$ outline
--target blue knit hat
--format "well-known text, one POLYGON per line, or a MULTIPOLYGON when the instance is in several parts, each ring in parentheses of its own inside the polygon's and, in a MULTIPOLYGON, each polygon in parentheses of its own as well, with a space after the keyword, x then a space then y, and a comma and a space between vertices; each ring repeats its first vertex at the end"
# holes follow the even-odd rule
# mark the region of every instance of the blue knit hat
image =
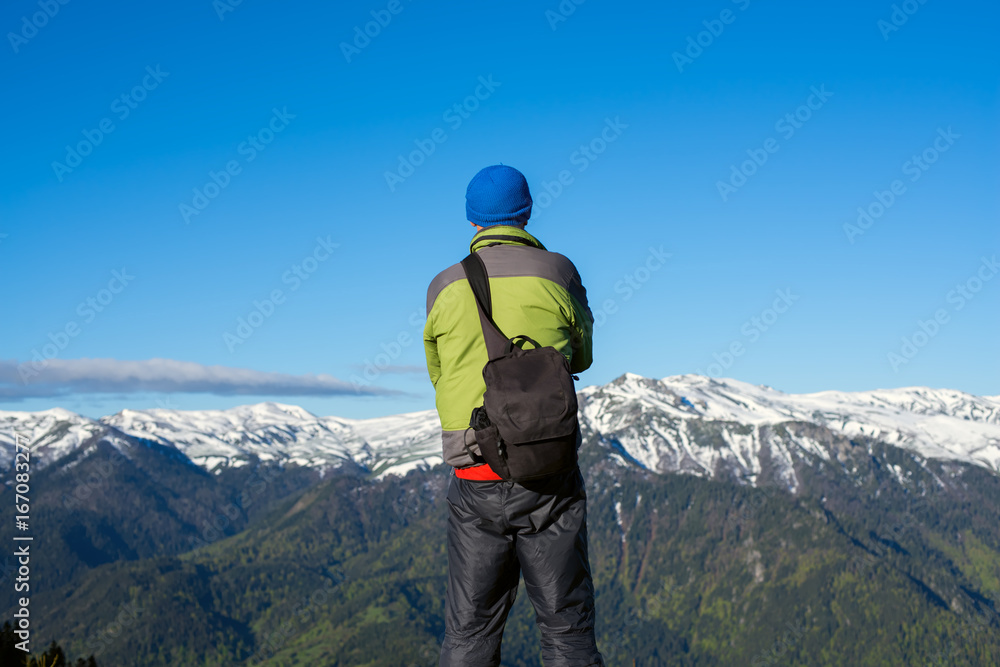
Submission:
POLYGON ((469 183, 466 195, 466 211, 468 220, 482 227, 497 225, 519 225, 527 222, 531 214, 532 200, 527 182, 523 174, 516 169, 503 165, 493 165, 485 168, 478 172, 469 183))

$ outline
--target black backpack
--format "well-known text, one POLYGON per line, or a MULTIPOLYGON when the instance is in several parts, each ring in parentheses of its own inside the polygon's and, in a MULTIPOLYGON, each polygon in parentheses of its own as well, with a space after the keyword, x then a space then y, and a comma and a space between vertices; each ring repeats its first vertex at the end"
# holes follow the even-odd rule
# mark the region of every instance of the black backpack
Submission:
POLYGON ((482 456, 478 457, 466 446, 467 451, 477 463, 486 462, 503 480, 522 481, 539 478, 571 469, 577 465, 577 450, 579 439, 578 406, 573 376, 568 359, 553 347, 542 347, 526 334, 508 338, 493 320, 488 274, 483 259, 473 252, 461 262, 475 297, 489 360, 482 369, 486 387, 483 406, 472 410, 470 426, 474 431, 482 456), (517 341, 532 343, 532 348, 522 350, 517 341))

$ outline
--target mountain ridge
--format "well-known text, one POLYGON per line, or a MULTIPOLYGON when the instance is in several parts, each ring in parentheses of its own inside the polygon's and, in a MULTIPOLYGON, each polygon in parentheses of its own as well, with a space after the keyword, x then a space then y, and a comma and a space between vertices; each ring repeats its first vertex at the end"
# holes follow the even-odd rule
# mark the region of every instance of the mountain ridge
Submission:
MULTIPOLYGON (((588 535, 601 614, 599 637, 610 664, 637 657, 640 664, 791 664, 892 664, 902 654, 912 663, 988 664, 998 650, 1000 575, 1000 475, 989 465, 997 429, 994 402, 959 392, 921 388, 843 394, 793 395, 736 381, 684 376, 655 380, 628 373, 603 386, 585 387, 579 393, 584 441, 579 458, 588 493, 588 535), (801 629, 794 642, 772 655, 773 635, 789 624, 801 629), (925 458, 919 450, 942 453, 946 459, 925 458)), ((269 664, 431 664, 443 632, 448 466, 433 463, 441 445, 433 410, 366 420, 318 417, 295 405, 268 402, 217 411, 125 410, 96 421, 61 409, 0 415, 0 439, 29 434, 47 462, 32 477, 34 516, 49 544, 32 562, 38 626, 76 653, 97 650, 107 663, 219 667, 250 658, 269 664), (295 633, 275 641, 275 630, 319 590, 328 591, 295 633), (130 604, 144 611, 116 641, 94 642, 130 604)), ((506 665, 539 666, 537 631, 526 595, 520 593, 505 634, 506 665)), ((16 490, 0 485, 10 505, 16 490)))
MULTIPOLYGON (((607 384, 586 386, 578 392, 583 433, 614 450, 619 465, 638 466, 657 473, 684 472, 710 477, 727 476, 753 484, 769 465, 785 486, 793 491, 797 485, 796 466, 809 459, 812 463, 836 461, 837 439, 868 447, 875 441, 898 447, 923 460, 961 461, 1000 472, 1000 400, 952 390, 917 387, 850 392, 832 390, 790 395, 768 386, 688 374, 654 379, 627 372, 607 384)), ((0 466, 12 461, 14 429, 26 436, 45 465, 67 454, 101 431, 123 434, 179 450, 203 469, 216 472, 258 460, 314 468, 322 472, 353 464, 375 476, 406 473, 415 468, 441 463, 439 423, 434 409, 366 419, 315 415, 297 405, 269 401, 221 410, 128 409, 94 420, 58 407, 38 412, 0 411, 0 466)))

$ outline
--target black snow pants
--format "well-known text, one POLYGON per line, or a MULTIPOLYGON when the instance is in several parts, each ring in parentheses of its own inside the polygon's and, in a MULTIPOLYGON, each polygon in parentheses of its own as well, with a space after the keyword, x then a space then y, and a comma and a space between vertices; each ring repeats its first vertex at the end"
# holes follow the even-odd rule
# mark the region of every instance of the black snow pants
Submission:
POLYGON ((446 630, 440 658, 441 667, 494 667, 500 665, 502 633, 523 571, 526 591, 533 606, 541 636, 542 656, 546 667, 604 667, 603 659, 596 646, 594 590, 589 563, 586 523, 586 491, 579 467, 570 471, 523 483, 503 481, 472 481, 452 476, 447 495, 449 510, 448 535, 448 576, 445 613, 446 630))

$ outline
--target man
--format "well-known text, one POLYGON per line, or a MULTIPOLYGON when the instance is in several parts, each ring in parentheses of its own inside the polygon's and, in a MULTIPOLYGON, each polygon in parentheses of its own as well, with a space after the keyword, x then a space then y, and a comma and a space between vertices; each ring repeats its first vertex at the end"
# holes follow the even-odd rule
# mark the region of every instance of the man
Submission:
MULTIPOLYGON (((456 469, 449 485, 448 561, 449 569, 445 610, 446 631, 440 659, 440 666, 499 666, 502 632, 523 571, 527 594, 535 609, 545 667, 580 667, 605 665, 595 643, 594 591, 589 563, 586 524, 586 494, 580 468, 522 483, 502 480, 483 460, 469 423, 472 409, 482 405, 485 391, 483 372, 488 356, 475 300, 461 264, 455 264, 436 276, 428 289, 424 342, 429 373, 436 392, 436 403, 442 426, 444 461, 456 469)), ((466 195, 467 218, 477 231, 469 247, 482 258, 488 271, 494 321, 509 336, 524 334, 565 354, 575 374, 592 365, 592 317, 579 273, 569 259, 549 251, 525 229, 533 204, 524 175, 509 166, 497 165, 483 168, 470 182, 466 195)))

